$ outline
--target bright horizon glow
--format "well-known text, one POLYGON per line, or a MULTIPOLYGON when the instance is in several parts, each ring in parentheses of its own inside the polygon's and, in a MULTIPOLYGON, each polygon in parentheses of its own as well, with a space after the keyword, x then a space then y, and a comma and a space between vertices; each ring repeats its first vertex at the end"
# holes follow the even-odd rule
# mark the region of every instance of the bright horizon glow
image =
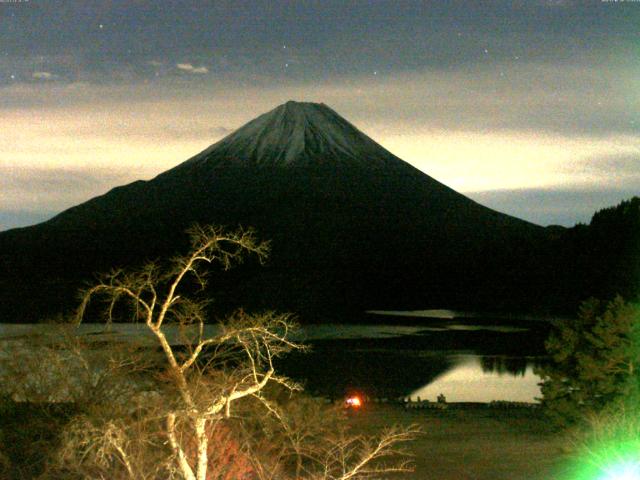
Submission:
POLYGON ((415 134, 390 136, 380 142, 393 153, 422 171, 460 192, 486 191, 507 189, 540 188, 564 186, 593 186, 623 181, 624 178, 603 178, 602 171, 595 170, 587 164, 595 158, 601 158, 640 155, 640 137, 624 136, 614 136, 599 138, 585 138, 556 135, 544 135, 525 132, 471 132, 442 130, 415 134))
MULTIPOLYGON (((180 124, 180 135, 171 126, 177 113, 169 114, 154 126, 138 111, 122 122, 113 121, 118 112, 99 113, 88 119, 86 115, 61 115, 54 110, 42 112, 36 120, 32 112, 14 112, 0 120, 0 129, 14 133, 0 138, 0 171, 5 172, 5 181, 0 180, 0 201, 6 209, 40 210, 44 209, 59 211, 104 193, 111 188, 140 179, 147 180, 195 155, 226 135, 214 127, 207 129, 207 118, 196 117, 189 120, 194 133, 189 135, 189 125, 180 124), (21 176, 37 179, 48 172, 80 177, 72 188, 35 192, 37 185, 25 189, 21 176)), ((625 184, 625 176, 612 177, 606 174, 606 165, 595 169, 589 162, 596 158, 640 156, 640 137, 618 136, 587 138, 517 132, 478 132, 447 130, 430 130, 399 135, 385 135, 372 128, 371 137, 394 154, 440 182, 462 193, 509 189, 572 187, 596 187, 625 184)), ((210 121, 213 125, 225 123, 223 118, 210 121)))

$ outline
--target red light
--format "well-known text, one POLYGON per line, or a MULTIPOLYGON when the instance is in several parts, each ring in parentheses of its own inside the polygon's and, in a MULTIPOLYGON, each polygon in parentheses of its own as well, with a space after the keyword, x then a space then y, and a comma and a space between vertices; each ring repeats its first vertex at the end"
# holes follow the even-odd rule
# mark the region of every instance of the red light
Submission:
POLYGON ((361 399, 357 396, 351 396, 346 399, 346 404, 351 407, 357 408, 361 406, 362 404, 361 399))

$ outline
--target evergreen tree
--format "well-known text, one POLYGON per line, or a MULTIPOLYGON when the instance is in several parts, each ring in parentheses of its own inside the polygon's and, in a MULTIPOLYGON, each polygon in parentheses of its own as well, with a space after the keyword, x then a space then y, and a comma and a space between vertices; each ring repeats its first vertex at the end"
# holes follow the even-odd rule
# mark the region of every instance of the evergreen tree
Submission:
POLYGON ((638 306, 624 301, 622 297, 618 296, 608 303, 595 299, 586 300, 581 306, 577 318, 555 322, 555 328, 545 345, 552 361, 537 371, 542 376, 541 390, 543 395, 542 402, 550 416, 561 426, 580 422, 590 415, 599 412, 614 401, 636 395, 638 390, 638 371, 640 359, 640 348, 638 318, 638 306))

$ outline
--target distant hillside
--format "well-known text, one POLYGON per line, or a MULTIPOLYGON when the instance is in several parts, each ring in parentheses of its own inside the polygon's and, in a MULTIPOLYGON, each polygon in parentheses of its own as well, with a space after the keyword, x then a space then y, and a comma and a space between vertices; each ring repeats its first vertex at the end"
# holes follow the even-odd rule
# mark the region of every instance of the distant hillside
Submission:
POLYGON ((565 303, 572 305, 591 296, 606 299, 619 294, 630 300, 637 299, 640 293, 640 197, 634 197, 613 207, 602 209, 594 214, 589 225, 580 224, 564 231, 553 244, 550 264, 559 266, 555 270, 555 279, 562 287, 559 291, 563 298, 555 299, 556 303, 565 303))
POLYGON ((288 102, 254 120, 187 161, 149 181, 137 181, 80 204, 39 225, 0 233, 0 320, 5 321, 33 321, 56 312, 68 310, 75 304, 74 292, 96 272, 170 255, 186 247, 185 229, 194 222, 257 228, 260 238, 271 239, 273 249, 268 266, 259 268, 251 262, 210 286, 218 307, 276 308, 300 313, 303 320, 330 318, 355 318, 365 309, 451 308, 518 309, 542 308, 548 286, 543 259, 551 250, 551 238, 559 233, 480 206, 394 156, 324 104, 288 102))

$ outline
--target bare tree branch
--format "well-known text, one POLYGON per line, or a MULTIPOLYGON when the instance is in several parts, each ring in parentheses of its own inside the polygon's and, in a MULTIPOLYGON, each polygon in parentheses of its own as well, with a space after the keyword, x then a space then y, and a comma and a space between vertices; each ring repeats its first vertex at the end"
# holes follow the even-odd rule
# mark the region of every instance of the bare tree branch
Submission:
MULTIPOLYGON (((315 416, 293 414, 300 409, 293 403, 285 410, 269 397, 269 389, 290 392, 302 389, 298 384, 276 373, 274 361, 288 352, 306 348, 293 338, 295 326, 290 316, 272 313, 252 314, 239 310, 218 325, 215 331, 205 330, 207 301, 191 299, 186 284, 204 289, 208 271, 214 264, 225 270, 242 261, 246 254, 251 254, 263 263, 270 248, 267 243, 257 241, 251 229, 228 233, 219 228, 194 226, 190 231, 192 248, 187 254, 174 258, 165 269, 157 263, 149 263, 136 272, 115 270, 100 278, 97 284, 84 291, 76 317, 79 322, 88 314, 89 303, 95 296, 105 299, 108 306, 105 320, 113 322, 125 306, 133 307, 136 320, 141 317, 160 347, 166 368, 157 378, 157 387, 163 389, 155 409, 147 402, 149 412, 141 417, 144 425, 157 424, 165 444, 161 448, 151 440, 143 447, 147 433, 131 437, 134 431, 126 428, 102 430, 102 439, 105 453, 104 462, 117 460, 129 477, 142 475, 134 460, 144 448, 154 448, 159 459, 163 449, 171 452, 168 459, 154 470, 162 478, 176 477, 188 480, 208 480, 216 453, 215 435, 223 431, 220 426, 240 417, 245 423, 257 422, 267 438, 277 433, 281 441, 276 445, 262 445, 261 449, 273 455, 252 459, 252 472, 261 478, 299 478, 331 480, 366 479, 388 473, 409 471, 409 464, 403 460, 388 464, 382 462, 390 457, 404 453, 395 446, 414 437, 416 429, 392 430, 383 433, 377 441, 343 435, 344 428, 324 421, 325 410, 311 409, 315 416), (185 346, 178 348, 170 342, 167 329, 170 324, 177 325, 185 346), (258 405, 266 414, 253 419, 246 409, 249 404, 258 405), (306 426, 311 419, 316 422, 312 428, 306 426)), ((238 462, 246 461, 256 440, 248 435, 238 462)))

